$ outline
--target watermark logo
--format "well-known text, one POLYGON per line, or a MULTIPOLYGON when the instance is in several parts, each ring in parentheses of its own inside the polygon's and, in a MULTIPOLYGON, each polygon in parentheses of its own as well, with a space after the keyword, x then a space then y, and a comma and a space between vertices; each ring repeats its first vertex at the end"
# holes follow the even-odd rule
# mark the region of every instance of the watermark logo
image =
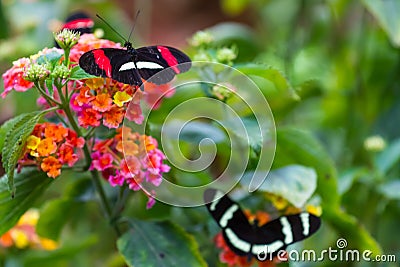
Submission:
POLYGON ((270 262, 274 258, 272 253, 276 254, 276 258, 280 261, 292 261, 315 262, 329 261, 336 262, 359 262, 363 261, 368 262, 396 262, 396 255, 392 254, 378 255, 373 255, 372 251, 366 250, 361 251, 356 249, 347 249, 348 244, 347 240, 343 238, 339 238, 336 242, 336 248, 329 247, 318 252, 312 249, 308 249, 300 251, 295 249, 291 250, 280 250, 276 252, 266 245, 263 251, 259 252, 256 258, 260 261, 270 260, 270 262))
MULTIPOLYGON (((141 101, 141 109, 143 113, 143 121, 141 125, 124 118, 124 126, 131 128, 135 132, 142 134, 148 134, 149 129, 157 128, 160 133, 160 146, 173 170, 162 177, 162 183, 156 186, 151 181, 143 180, 138 181, 142 189, 150 194, 153 192, 156 199, 169 205, 191 207, 204 205, 203 194, 204 190, 209 187, 218 189, 224 192, 228 192, 245 176, 250 178, 249 191, 255 191, 265 180, 271 166, 275 152, 276 140, 276 134, 273 116, 268 103, 261 89, 247 76, 238 70, 227 65, 211 62, 193 62, 190 71, 176 76, 174 80, 168 84, 168 90, 152 102, 156 104, 164 98, 174 93, 174 99, 180 100, 161 112, 141 101), (213 179, 211 183, 203 184, 196 180, 196 173, 208 172, 212 173, 213 179), (252 172, 247 171, 250 163, 252 167, 252 172), (151 118, 157 118, 157 123, 152 122, 151 118)), ((146 86, 153 86, 164 76, 171 75, 171 69, 165 69, 143 83, 146 92, 146 86)), ((138 105, 131 104, 125 114, 135 114, 138 105)), ((131 166, 127 163, 131 172, 135 173, 135 163, 131 166)), ((131 148, 123 147, 124 153, 129 153, 131 148)))

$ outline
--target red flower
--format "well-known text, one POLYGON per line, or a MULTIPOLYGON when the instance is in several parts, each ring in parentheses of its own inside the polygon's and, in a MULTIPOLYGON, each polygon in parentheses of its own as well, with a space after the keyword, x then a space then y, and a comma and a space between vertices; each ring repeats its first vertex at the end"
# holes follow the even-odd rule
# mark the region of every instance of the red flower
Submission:
POLYGON ((101 114, 95 110, 91 108, 86 108, 81 112, 79 117, 78 119, 79 125, 85 128, 90 127, 88 126, 96 127, 100 125, 101 114))

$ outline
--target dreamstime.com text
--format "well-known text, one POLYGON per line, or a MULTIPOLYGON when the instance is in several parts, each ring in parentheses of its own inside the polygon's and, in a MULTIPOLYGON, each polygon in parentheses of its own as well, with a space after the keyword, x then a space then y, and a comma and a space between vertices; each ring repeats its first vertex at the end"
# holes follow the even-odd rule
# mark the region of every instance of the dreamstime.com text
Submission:
MULTIPOLYGON (((368 250, 361 251, 354 249, 346 249, 347 245, 347 240, 343 238, 339 238, 336 243, 337 248, 330 247, 319 252, 309 249, 300 251, 294 250, 287 251, 283 250, 278 251, 276 256, 279 261, 298 261, 319 262, 327 260, 331 261, 350 262, 358 262, 362 261, 371 262, 396 262, 396 255, 392 254, 382 255, 373 255, 372 251, 368 250)), ((266 246, 265 250, 261 252, 257 255, 258 260, 263 261, 268 260, 272 260, 273 257, 272 254, 268 253, 268 247, 266 246)))

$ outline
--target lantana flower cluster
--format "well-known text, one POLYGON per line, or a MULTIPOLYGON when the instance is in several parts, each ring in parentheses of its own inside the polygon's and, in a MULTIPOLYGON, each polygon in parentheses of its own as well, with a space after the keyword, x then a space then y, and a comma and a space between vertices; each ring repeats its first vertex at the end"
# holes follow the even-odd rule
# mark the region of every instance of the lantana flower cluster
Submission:
MULTIPOLYGON (((98 38, 91 34, 75 35, 70 32, 55 34, 56 41, 62 41, 66 44, 64 50, 55 48, 46 48, 31 57, 22 58, 13 62, 13 66, 3 74, 4 89, 0 97, 5 98, 12 90, 23 92, 36 87, 41 95, 38 100, 39 106, 43 109, 51 108, 56 111, 46 115, 48 119, 59 123, 38 123, 28 138, 24 149, 18 164, 18 169, 30 165, 36 165, 50 177, 55 178, 59 176, 63 167, 73 167, 79 160, 84 160, 81 167, 100 171, 105 179, 113 186, 126 186, 135 191, 139 190, 142 182, 148 182, 155 186, 159 186, 162 180, 161 175, 169 170, 169 166, 164 164, 165 156, 158 148, 157 142, 153 137, 131 132, 122 127, 124 118, 137 124, 141 124, 143 120, 141 101, 147 101, 152 108, 157 108, 163 96, 170 96, 175 92, 167 85, 146 85, 143 92, 139 87, 117 82, 109 78, 92 78, 86 77, 69 79, 78 66, 79 59, 82 54, 96 48, 122 48, 121 44, 98 38), (95 129, 102 126, 115 130, 115 136, 107 139, 98 139, 95 129), (127 134, 122 141, 122 133, 127 134)), ((151 207, 154 203, 154 192, 148 192, 149 200, 147 207, 151 207)))
POLYGON ((77 136, 76 132, 60 124, 48 123, 41 123, 36 125, 33 131, 26 141, 26 152, 19 161, 19 166, 21 167, 25 165, 38 165, 42 171, 46 172, 49 177, 55 178, 60 175, 62 166, 67 165, 71 168, 78 160, 77 149, 84 147, 85 140, 81 137, 77 136))
MULTIPOLYGON (((45 56, 51 54, 56 54, 63 55, 63 50, 56 48, 45 48, 36 54, 29 57, 24 57, 17 60, 13 62, 13 66, 5 72, 2 76, 4 84, 4 91, 0 95, 3 99, 13 90, 20 92, 24 92, 34 87, 34 83, 28 80, 26 76, 27 72, 29 72, 32 66, 36 64, 38 60, 41 56, 45 56)), ((49 75, 49 73, 45 71, 42 75, 49 75)), ((44 65, 35 65, 40 66, 44 67, 44 65)))
POLYGON ((110 79, 105 79, 99 78, 87 79, 85 84, 76 89, 71 98, 71 108, 77 113, 79 125, 85 128, 92 127, 97 127, 102 124, 109 128, 118 128, 125 117, 129 120, 141 125, 143 118, 141 110, 140 103, 142 92, 136 87, 120 83, 110 79))
MULTIPOLYGON (((126 127, 122 127, 116 130, 116 135, 111 138, 103 140, 98 140, 93 147, 92 159, 93 159, 90 169, 95 169, 102 172, 103 177, 109 182, 111 186, 122 186, 125 184, 132 190, 137 191, 141 189, 141 184, 145 182, 150 183, 155 186, 159 186, 162 181, 162 174, 169 171, 170 167, 162 162, 166 157, 158 148, 157 140, 150 136, 132 132, 130 128, 126 127)), ((146 207, 149 208, 154 204, 154 197, 149 193, 149 200, 146 207)))
POLYGON ((46 250, 53 250, 57 248, 58 244, 53 240, 41 237, 37 234, 35 228, 40 216, 38 209, 31 209, 21 216, 21 217, 15 226, 1 236, 0 237, 0 246, 5 247, 14 247, 20 249, 32 248, 46 250))

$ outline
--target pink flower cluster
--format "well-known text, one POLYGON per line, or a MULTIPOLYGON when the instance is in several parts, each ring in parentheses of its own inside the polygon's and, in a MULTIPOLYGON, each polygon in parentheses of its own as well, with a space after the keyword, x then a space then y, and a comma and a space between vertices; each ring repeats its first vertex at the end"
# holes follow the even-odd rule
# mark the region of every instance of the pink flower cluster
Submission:
MULTIPOLYGON (((157 140, 149 136, 133 133, 130 128, 124 127, 117 129, 117 134, 112 138, 96 142, 93 148, 91 170, 95 169, 102 172, 103 177, 109 182, 111 186, 122 186, 126 183, 131 190, 137 191, 141 189, 141 185, 146 182, 158 187, 162 181, 162 174, 169 171, 170 167, 163 163, 165 156, 158 148, 157 140)), ((149 209, 154 203, 154 197, 148 193, 149 199, 147 206, 149 209)))
POLYGON ((4 90, 0 96, 4 99, 13 89, 19 92, 24 92, 33 87, 34 86, 33 82, 28 81, 24 79, 24 75, 26 71, 31 65, 35 63, 40 56, 44 56, 51 53, 59 53, 60 55, 64 54, 62 50, 55 48, 45 48, 37 53, 38 54, 33 55, 29 58, 24 57, 17 60, 13 62, 13 66, 5 72, 2 76, 4 83, 4 90))

